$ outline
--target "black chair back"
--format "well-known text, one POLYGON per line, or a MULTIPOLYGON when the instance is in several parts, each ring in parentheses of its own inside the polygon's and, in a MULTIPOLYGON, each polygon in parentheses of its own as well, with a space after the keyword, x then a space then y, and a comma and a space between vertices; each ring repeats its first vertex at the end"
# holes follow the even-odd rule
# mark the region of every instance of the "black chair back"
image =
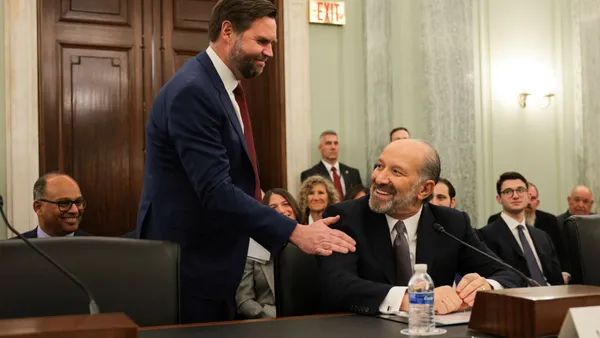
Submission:
MULTIPOLYGON (((167 242, 132 239, 82 236, 74 237, 31 239, 36 245, 83 282, 95 297, 101 313, 123 312, 140 326, 149 326, 175 324, 180 324, 179 285, 179 268, 180 252, 178 244, 167 242)), ((17 318, 79 314, 88 314, 88 299, 85 293, 66 276, 19 239, 0 241, 0 284, 3 288, 0 310, 0 318, 17 318)))
POLYGON ((572 284, 580 284, 600 286, 600 269, 598 269, 598 257, 600 257, 600 214, 585 216, 571 216, 565 222, 564 227, 566 246, 571 266, 572 284))
POLYGON ((277 317, 284 317, 310 315, 322 313, 322 311, 318 273, 318 264, 317 260, 314 256, 306 254, 293 244, 289 243, 276 258, 275 263, 275 278, 276 290, 275 297, 276 301, 277 317))

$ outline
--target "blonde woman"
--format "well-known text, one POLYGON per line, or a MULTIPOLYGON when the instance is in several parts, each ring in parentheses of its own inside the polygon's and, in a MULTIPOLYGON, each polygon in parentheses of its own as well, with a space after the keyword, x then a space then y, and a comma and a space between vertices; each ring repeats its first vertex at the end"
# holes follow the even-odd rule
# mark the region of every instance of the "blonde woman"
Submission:
POLYGON ((321 176, 316 175, 308 178, 303 182, 300 189, 299 198, 300 207, 302 214, 301 224, 310 224, 321 219, 323 213, 328 206, 339 202, 340 198, 338 193, 331 181, 321 176))

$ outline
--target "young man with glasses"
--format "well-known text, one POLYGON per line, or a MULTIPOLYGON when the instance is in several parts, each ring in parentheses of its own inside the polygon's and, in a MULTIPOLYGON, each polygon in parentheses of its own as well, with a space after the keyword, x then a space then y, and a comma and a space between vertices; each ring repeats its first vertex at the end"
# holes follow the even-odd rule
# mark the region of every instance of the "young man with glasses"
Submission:
POLYGON ((482 241, 504 261, 522 272, 542 285, 560 285, 564 283, 557 254, 549 235, 544 231, 525 224, 525 211, 530 200, 527 181, 521 174, 514 172, 508 172, 501 175, 496 185, 497 193, 496 201, 501 205, 503 210, 499 218, 478 231, 482 241))
POLYGON ((88 234, 78 229, 87 203, 83 197, 76 181, 68 175, 54 172, 43 175, 35 182, 33 190, 33 198, 34 196, 33 208, 38 217, 38 227, 22 235, 27 238, 40 238, 70 236, 86 236, 88 234))

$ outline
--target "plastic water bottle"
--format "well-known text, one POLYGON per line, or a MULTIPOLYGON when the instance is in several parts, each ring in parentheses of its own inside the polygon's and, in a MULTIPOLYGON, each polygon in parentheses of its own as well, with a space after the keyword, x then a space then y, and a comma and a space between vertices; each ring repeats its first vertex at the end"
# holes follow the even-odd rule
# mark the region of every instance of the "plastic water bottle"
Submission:
POLYGON ((415 264, 415 273, 411 278, 408 284, 409 300, 409 333, 414 334, 433 332, 435 328, 434 297, 434 284, 431 278, 427 273, 427 264, 415 264))

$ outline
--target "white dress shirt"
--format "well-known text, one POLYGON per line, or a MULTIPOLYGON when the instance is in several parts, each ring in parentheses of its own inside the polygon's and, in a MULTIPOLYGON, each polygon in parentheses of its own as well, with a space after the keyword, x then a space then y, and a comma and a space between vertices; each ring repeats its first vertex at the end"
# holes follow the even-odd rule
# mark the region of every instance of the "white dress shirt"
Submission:
POLYGON ((244 128, 238 103, 235 99, 234 90, 238 85, 239 83, 232 71, 225 64, 210 46, 206 50, 206 52, 221 79, 228 94, 237 116, 241 127, 242 132, 244 132, 244 128))
MULTIPOLYGON (((414 273, 414 268, 416 256, 417 234, 418 225, 423 207, 414 215, 403 220, 406 231, 405 235, 409 244, 409 248, 411 264, 411 268, 414 273)), ((403 298, 407 290, 407 286, 393 286, 390 290, 385 298, 379 307, 379 311, 382 313, 389 313, 399 311, 403 298)), ((397 233, 394 227, 399 220, 391 217, 386 214, 386 218, 390 232, 390 238, 392 246, 397 233)), ((487 279, 488 282, 495 290, 504 289, 496 280, 487 279)))
MULTIPOLYGON (((40 226, 38 226, 36 230, 37 236, 37 238, 47 238, 52 237, 46 233, 42 230, 40 226)), ((66 235, 64 236, 74 236, 74 232, 66 235)))
POLYGON ((543 270, 540 259, 539 259, 535 245, 525 224, 525 218, 520 222, 509 216, 503 212, 501 214, 501 218, 505 221, 523 253, 523 246, 520 239, 518 229, 518 225, 523 225, 523 231, 526 238, 532 250, 536 260, 536 262, 543 275, 543 270))
POLYGON ((323 160, 320 161, 323 163, 327 170, 332 181, 333 182, 334 182, 334 178, 333 173, 331 169, 335 167, 339 176, 340 176, 340 180, 343 193, 344 196, 340 196, 340 200, 343 200, 346 193, 345 183, 344 179, 340 170, 339 161, 336 161, 335 165, 332 166, 332 165, 323 160))

